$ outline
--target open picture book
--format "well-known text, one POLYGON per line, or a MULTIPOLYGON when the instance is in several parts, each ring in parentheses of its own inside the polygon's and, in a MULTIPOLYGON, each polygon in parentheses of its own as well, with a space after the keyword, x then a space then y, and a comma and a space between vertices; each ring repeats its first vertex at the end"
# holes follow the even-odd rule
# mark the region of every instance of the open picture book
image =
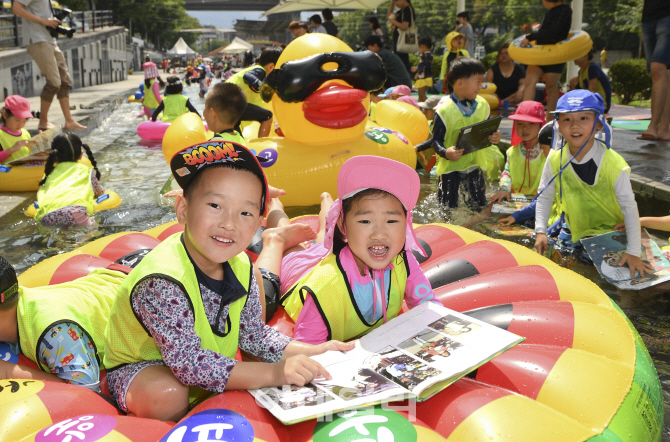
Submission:
POLYGON ((528 195, 516 194, 512 194, 510 201, 503 201, 494 203, 491 208, 491 213, 503 214, 510 215, 527 206, 532 202, 533 196, 528 195))
POLYGON ((427 302, 389 321, 358 340, 354 349, 345 353, 332 351, 312 357, 330 373, 332 380, 318 378, 304 387, 292 386, 259 389, 250 391, 259 405, 265 407, 284 424, 291 424, 336 412, 408 398, 425 401, 457 380, 526 339, 502 329, 430 302, 427 302))
POLYGON ((654 268, 654 273, 642 276, 637 272, 635 278, 631 278, 630 271, 628 265, 620 266, 619 263, 627 249, 627 237, 625 232, 614 231, 582 240, 586 251, 603 279, 621 289, 630 290, 641 290, 670 280, 670 262, 645 229, 641 229, 641 252, 640 256, 644 262, 648 263, 654 268))
POLYGON ((52 142, 55 136, 63 133, 61 126, 56 126, 56 127, 46 130, 34 136, 26 142, 25 146, 21 149, 28 153, 22 157, 6 163, 9 165, 17 165, 32 161, 45 161, 49 154, 52 142))

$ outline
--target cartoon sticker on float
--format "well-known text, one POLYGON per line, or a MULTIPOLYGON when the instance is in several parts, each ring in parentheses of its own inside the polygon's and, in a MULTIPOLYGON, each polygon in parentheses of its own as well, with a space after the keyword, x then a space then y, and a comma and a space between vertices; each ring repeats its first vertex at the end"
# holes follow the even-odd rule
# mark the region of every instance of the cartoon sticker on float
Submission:
POLYGON ((106 415, 84 415, 61 421, 43 429, 35 435, 35 442, 53 442, 76 441, 94 442, 99 440, 111 433, 116 426, 117 421, 114 417, 106 415))
POLYGON ((44 382, 31 380, 0 380, 0 405, 1 405, 26 399, 40 392, 45 386, 44 382))
POLYGON ((0 343, 0 360, 14 364, 18 363, 19 358, 17 354, 12 351, 8 344, 0 343))
POLYGON ((250 422, 243 416, 233 411, 222 409, 213 409, 200 412, 180 422, 166 435, 159 442, 186 442, 209 441, 223 441, 252 442, 254 439, 254 429, 250 422))
POLYGON ((406 137, 402 134, 396 131, 392 131, 394 135, 396 135, 403 143, 407 145, 408 143, 408 141, 406 137))
POLYGON ((405 418, 397 412, 376 406, 372 408, 345 411, 337 414, 331 422, 318 422, 315 427, 313 437, 313 442, 355 441, 360 440, 382 442, 396 441, 411 442, 417 442, 417 432, 414 426, 405 418))
POLYGON ((263 168, 267 168, 273 166, 277 161, 278 157, 278 153, 276 150, 268 148, 261 151, 258 156, 266 159, 266 161, 259 163, 263 168))
POLYGON ((392 130, 387 128, 381 127, 371 127, 370 129, 374 131, 382 132, 388 134, 392 134, 393 132, 392 130))
POLYGON ((365 134, 368 138, 378 143, 378 144, 382 144, 384 145, 389 143, 389 139, 388 135, 384 133, 377 130, 369 130, 365 132, 365 134))

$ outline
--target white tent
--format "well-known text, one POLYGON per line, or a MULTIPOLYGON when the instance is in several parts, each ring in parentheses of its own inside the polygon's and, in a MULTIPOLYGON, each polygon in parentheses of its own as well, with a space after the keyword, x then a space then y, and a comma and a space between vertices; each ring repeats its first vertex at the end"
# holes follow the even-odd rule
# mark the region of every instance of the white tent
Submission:
POLYGON ((362 9, 375 10, 381 4, 385 3, 385 0, 284 0, 263 14, 265 16, 282 12, 321 10, 325 8, 329 8, 335 10, 357 10, 362 9))
POLYGON ((231 43, 227 46, 222 49, 219 53, 225 53, 229 54, 234 53, 243 53, 249 50, 253 50, 253 44, 250 43, 236 36, 231 43))
POLYGON ((184 55, 193 55, 197 53, 189 47, 184 40, 180 37, 173 47, 166 53, 171 56, 184 55))

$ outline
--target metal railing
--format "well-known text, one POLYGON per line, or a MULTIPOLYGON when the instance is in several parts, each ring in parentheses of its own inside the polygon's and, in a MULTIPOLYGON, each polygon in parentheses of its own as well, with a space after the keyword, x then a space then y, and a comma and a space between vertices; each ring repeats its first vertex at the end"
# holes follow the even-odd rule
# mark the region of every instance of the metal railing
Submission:
MULTIPOLYGON (((74 11, 72 15, 78 33, 83 33, 93 31, 100 28, 113 25, 113 11, 109 10, 100 10, 96 11, 74 11)), ((0 14, 0 48, 17 48, 23 46, 22 27, 22 19, 10 13, 0 14)), ((72 26, 72 19, 65 19, 64 25, 72 26)))

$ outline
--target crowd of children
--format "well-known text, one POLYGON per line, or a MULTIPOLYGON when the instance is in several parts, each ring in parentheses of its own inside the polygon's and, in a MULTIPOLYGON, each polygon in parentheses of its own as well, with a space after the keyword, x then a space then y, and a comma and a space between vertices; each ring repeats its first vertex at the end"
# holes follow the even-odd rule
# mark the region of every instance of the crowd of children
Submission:
MULTIPOLYGON (((68 283, 34 289, 20 288, 13 267, 0 257, 0 339, 38 364, 36 370, 0 361, 0 379, 27 378, 68 382, 99 391, 100 371, 106 369, 109 392, 120 409, 135 416, 178 421, 191 406, 216 392, 293 384, 303 386, 318 376, 331 377, 311 356, 330 350, 352 350, 352 341, 400 314, 404 302, 410 309, 425 302, 439 303, 416 258, 425 254, 413 230, 412 213, 419 199, 420 181, 416 171, 398 162, 374 156, 356 156, 342 164, 337 181, 338 199, 322 193, 318 233, 306 225, 291 224, 278 197, 282 191, 271 187, 258 160, 241 135, 240 121, 260 121, 259 137, 269 134, 273 116, 259 97, 261 83, 274 69, 282 48, 266 48, 255 64, 208 88, 209 75, 204 64, 186 78, 200 83, 200 97, 206 97, 203 115, 214 136, 211 140, 176 152, 168 161, 174 178, 182 190, 174 193, 176 218, 185 230, 168 237, 131 268, 118 264, 68 283), (296 324, 291 338, 266 325, 280 304, 296 324), (264 220, 263 249, 254 265, 244 251, 264 220), (217 148, 220 155, 199 156, 200 162, 191 161, 193 151, 217 148), (234 358, 239 347, 249 356, 240 361, 234 358)), ((409 86, 397 86, 371 94, 371 100, 394 99, 411 103, 423 110, 431 126, 430 139, 416 150, 435 149, 438 201, 447 208, 457 208, 464 193, 466 206, 481 212, 492 202, 511 200, 515 194, 535 196, 533 203, 500 222, 532 225, 536 234, 535 250, 544 254, 551 243, 560 253, 586 259, 582 239, 617 229, 626 231, 628 248, 619 265, 627 264, 632 276, 653 270, 640 257, 640 226, 670 230, 670 218, 639 218, 625 160, 612 149, 612 131, 604 117, 609 105, 605 85, 582 56, 578 81, 582 88, 563 95, 548 115, 541 103, 524 100, 509 118, 515 122, 506 161, 497 146, 501 139, 500 130, 489 136, 490 145, 471 154, 455 147, 460 129, 489 119, 490 107, 478 94, 487 70, 464 50, 462 33, 449 33, 440 78, 450 95, 426 97, 432 82, 431 39, 420 38, 421 60, 415 72, 421 103, 412 100, 409 86), (487 181, 500 178, 499 190, 487 199, 487 181)), ((94 155, 78 136, 70 133, 54 137, 37 196, 37 219, 44 225, 91 225, 95 198, 104 193, 94 155), (82 162, 84 151, 91 165, 82 162)), ((164 99, 159 91, 165 86, 154 63, 145 63, 145 113, 168 123, 187 112, 199 114, 183 93, 182 79, 168 76, 164 99)), ((13 159, 29 136, 23 127, 31 114, 26 99, 12 95, 5 100, 0 131, 0 162, 13 159)), ((554 14, 569 14, 561 1, 544 0, 554 14)), ((539 66, 546 75, 553 67, 539 66)))

